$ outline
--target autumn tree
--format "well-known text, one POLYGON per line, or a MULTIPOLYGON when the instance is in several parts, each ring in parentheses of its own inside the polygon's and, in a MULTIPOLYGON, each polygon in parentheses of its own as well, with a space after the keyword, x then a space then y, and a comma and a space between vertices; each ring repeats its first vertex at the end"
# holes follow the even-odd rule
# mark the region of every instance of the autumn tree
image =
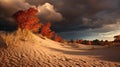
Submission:
MULTIPOLYGON (((39 32, 44 36, 45 36, 50 39, 52 39, 53 35, 54 37, 55 32, 50 29, 51 25, 50 21, 49 23, 48 21, 45 25, 39 22, 39 18, 37 16, 38 11, 34 8, 30 8, 27 10, 21 10, 17 12, 13 15, 13 17, 17 22, 18 28, 32 31, 33 32, 39 32)), ((60 41, 62 38, 59 36, 55 36, 55 40, 58 41, 60 41)))
POLYGON ((74 43, 75 42, 72 38, 69 42, 70 43, 74 43))
POLYGON ((23 10, 25 11, 21 10, 19 11, 14 14, 13 16, 17 22, 18 26, 18 28, 29 30, 31 30, 33 32, 38 32, 40 27, 41 27, 41 23, 39 23, 39 18, 37 17, 37 13, 38 11, 37 10, 33 8, 29 8, 28 10, 23 10))
POLYGON ((92 41, 89 41, 89 40, 85 43, 88 45, 92 45, 92 41))
POLYGON ((87 44, 87 40, 83 40, 82 44, 88 45, 87 44))
POLYGON ((41 29, 41 32, 40 33, 44 36, 45 36, 50 39, 52 38, 55 32, 50 29, 51 25, 51 24, 52 23, 48 22, 44 25, 43 26, 41 29))
POLYGON ((95 40, 93 40, 93 45, 100 45, 100 41, 97 39, 95 40))
POLYGON ((82 44, 83 42, 83 40, 82 39, 78 40, 77 38, 76 43, 82 44))
POLYGON ((68 43, 66 39, 62 39, 61 42, 62 43, 67 44, 68 43))
POLYGON ((48 35, 46 36, 50 39, 52 39, 53 36, 55 32, 54 31, 50 31, 48 35))
POLYGON ((59 35, 55 34, 54 39, 54 41, 61 42, 62 40, 62 39, 59 35))
POLYGON ((76 43, 79 43, 79 40, 77 38, 76 43))

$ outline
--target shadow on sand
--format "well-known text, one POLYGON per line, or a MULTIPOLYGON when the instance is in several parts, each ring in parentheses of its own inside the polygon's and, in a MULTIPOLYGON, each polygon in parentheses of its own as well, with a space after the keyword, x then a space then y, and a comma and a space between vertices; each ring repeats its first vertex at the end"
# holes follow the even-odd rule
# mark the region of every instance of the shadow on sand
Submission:
POLYGON ((7 45, 2 37, 0 35, 0 48, 7 48, 7 45))
POLYGON ((106 48, 101 49, 87 50, 74 50, 72 47, 71 50, 58 49, 49 47, 46 48, 50 48, 48 49, 52 50, 59 52, 62 52, 64 54, 75 55, 88 56, 95 56, 93 57, 98 58, 102 60, 111 61, 116 62, 120 62, 120 46, 116 47, 106 48))

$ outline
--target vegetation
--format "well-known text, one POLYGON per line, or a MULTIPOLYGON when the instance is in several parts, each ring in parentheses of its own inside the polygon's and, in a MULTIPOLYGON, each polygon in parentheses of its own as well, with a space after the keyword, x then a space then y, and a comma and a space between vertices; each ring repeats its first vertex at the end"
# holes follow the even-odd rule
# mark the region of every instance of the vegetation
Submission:
POLYGON ((55 32, 54 32, 50 29, 51 25, 51 23, 49 22, 47 23, 41 28, 41 32, 40 33, 44 36, 45 36, 50 39, 52 39, 52 37, 53 37, 55 32))
POLYGON ((4 40, 4 42, 3 43, 7 46, 12 45, 16 45, 17 43, 21 43, 21 41, 26 41, 31 40, 29 41, 35 42, 36 41, 34 37, 33 39, 34 35, 34 34, 28 30, 22 30, 20 29, 11 33, 5 32, 1 33, 0 38, 0 40, 4 40))
POLYGON ((103 45, 101 46, 108 45, 113 45, 114 42, 112 41, 104 40, 106 41, 101 40, 101 41, 97 39, 91 41, 89 40, 85 40, 79 39, 75 40, 71 39, 71 40, 67 42, 71 43, 75 43, 88 45, 103 45))
POLYGON ((38 32, 40 27, 41 27, 41 23, 40 25, 39 20, 37 16, 36 17, 37 13, 37 10, 33 8, 30 8, 30 9, 23 11, 22 10, 15 13, 13 16, 17 22, 18 26, 18 28, 29 30, 33 32, 38 32))
MULTIPOLYGON (((52 23, 48 22, 45 24, 41 23, 38 17, 37 18, 37 13, 38 11, 37 10, 33 8, 29 8, 28 10, 21 10, 17 12, 13 15, 14 19, 17 21, 18 29, 24 30, 28 30, 33 32, 36 33, 42 34, 44 36, 50 39, 54 39, 52 40, 59 42, 65 42, 63 43, 67 42, 67 41, 58 35, 58 34, 51 30, 51 24, 52 23)), ((72 43, 76 43, 90 45, 111 45, 112 42, 106 41, 108 40, 105 41, 101 40, 101 41, 97 39, 92 41, 88 40, 84 40, 80 39, 76 40, 75 41, 71 39, 69 42, 72 43)), ((119 42, 119 36, 115 36, 115 38, 116 38, 114 42, 119 42)))
POLYGON ((48 22, 45 24, 44 24, 40 22, 39 23, 39 18, 37 17, 37 13, 38 11, 37 10, 33 8, 29 8, 28 10, 23 10, 25 11, 21 10, 17 12, 13 15, 14 19, 17 21, 18 29, 25 30, 29 30, 35 33, 39 33, 43 35, 44 36, 45 36, 50 39, 54 39, 53 40, 58 42, 62 42, 63 38, 62 40, 62 37, 61 37, 53 31, 50 29, 51 25, 51 24, 52 23, 48 22))

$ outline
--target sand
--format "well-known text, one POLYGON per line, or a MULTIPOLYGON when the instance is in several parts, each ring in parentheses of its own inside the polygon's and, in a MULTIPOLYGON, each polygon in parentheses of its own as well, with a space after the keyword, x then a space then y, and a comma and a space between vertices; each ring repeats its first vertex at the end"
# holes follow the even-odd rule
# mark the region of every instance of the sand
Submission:
POLYGON ((46 38, 41 35, 36 35, 29 32, 27 32, 27 37, 24 31, 22 33, 18 32, 8 34, 7 33, 8 37, 4 37, 7 35, 4 33, 0 33, 1 37, 0 38, 0 67, 120 67, 120 46, 116 46, 107 48, 106 47, 98 46, 101 48, 95 47, 97 46, 89 46, 81 44, 65 44, 56 42, 46 38), (94 49, 92 48, 94 47, 94 49), (22 34, 24 35, 21 35, 22 34))

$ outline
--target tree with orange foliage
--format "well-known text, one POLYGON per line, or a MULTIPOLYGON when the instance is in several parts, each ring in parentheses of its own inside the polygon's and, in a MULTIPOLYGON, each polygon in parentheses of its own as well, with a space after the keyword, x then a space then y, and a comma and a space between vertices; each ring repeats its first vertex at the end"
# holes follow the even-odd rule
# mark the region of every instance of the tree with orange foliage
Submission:
POLYGON ((16 12, 13 16, 18 23, 18 28, 29 30, 31 30, 33 32, 38 32, 40 27, 41 27, 42 24, 41 23, 37 23, 39 22, 39 18, 36 16, 38 11, 37 10, 33 8, 29 8, 28 10, 23 11, 23 10, 16 12))
POLYGON ((45 36, 50 39, 53 37, 54 33, 50 28, 51 27, 51 23, 49 22, 47 22, 41 29, 41 33, 44 37, 45 36))
POLYGON ((55 32, 53 31, 49 32, 50 33, 46 36, 50 39, 52 39, 52 38, 55 32))
POLYGON ((76 43, 82 44, 83 42, 83 40, 82 39, 78 40, 77 38, 76 43))
POLYGON ((61 42, 62 40, 62 38, 56 34, 55 33, 54 40, 54 41, 61 42))
POLYGON ((92 45, 92 42, 91 41, 87 41, 87 45, 92 45))
POLYGON ((41 34, 44 36, 47 36, 51 30, 50 31, 50 27, 51 25, 49 21, 48 23, 47 23, 43 26, 41 30, 41 34))

